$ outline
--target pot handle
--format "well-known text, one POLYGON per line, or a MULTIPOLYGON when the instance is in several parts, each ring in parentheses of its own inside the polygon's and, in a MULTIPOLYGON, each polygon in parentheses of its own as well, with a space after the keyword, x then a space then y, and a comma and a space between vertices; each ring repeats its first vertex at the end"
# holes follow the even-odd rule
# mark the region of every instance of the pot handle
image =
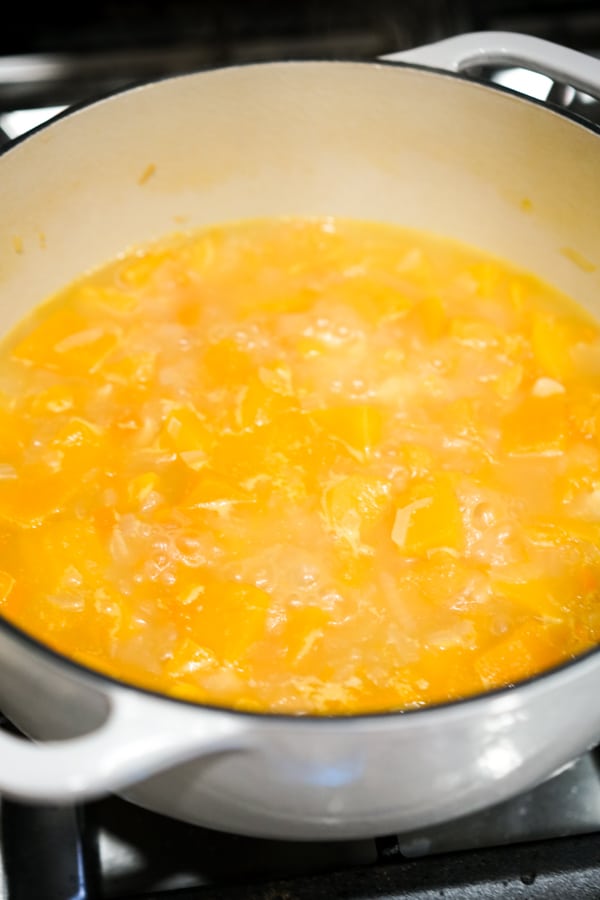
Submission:
POLYGON ((385 61, 415 64, 458 73, 470 67, 481 65, 520 66, 545 75, 600 99, 600 62, 589 55, 534 36, 519 33, 496 31, 470 32, 404 51, 379 57, 385 61))
POLYGON ((0 731, 0 795, 19 801, 63 804, 98 798, 131 785, 181 762, 215 753, 245 748, 248 729, 242 715, 194 707, 133 691, 112 690, 108 692, 109 710, 104 722, 94 731, 79 737, 59 741, 33 742, 5 731, 0 731))

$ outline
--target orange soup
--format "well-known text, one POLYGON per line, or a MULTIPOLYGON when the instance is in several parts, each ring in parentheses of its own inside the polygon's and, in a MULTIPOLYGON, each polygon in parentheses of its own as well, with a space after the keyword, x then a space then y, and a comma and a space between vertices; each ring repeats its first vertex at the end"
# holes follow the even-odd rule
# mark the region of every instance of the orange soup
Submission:
POLYGON ((257 711, 302 714, 347 714, 419 707, 508 685, 585 651, 600 640, 600 326, 575 304, 526 272, 454 241, 385 224, 347 220, 286 218, 248 221, 181 233, 127 252, 43 302, 0 345, 0 611, 5 618, 66 656, 127 682, 190 700, 257 711))

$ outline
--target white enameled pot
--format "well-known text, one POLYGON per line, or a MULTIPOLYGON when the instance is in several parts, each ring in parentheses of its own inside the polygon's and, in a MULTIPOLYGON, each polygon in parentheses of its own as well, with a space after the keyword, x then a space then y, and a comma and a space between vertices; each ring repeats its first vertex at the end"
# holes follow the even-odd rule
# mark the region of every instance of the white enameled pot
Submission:
MULTIPOLYGON (((462 76, 461 69, 474 63, 514 64, 545 72, 591 94, 600 94, 600 61, 527 36, 492 32, 468 34, 374 62, 280 62, 226 68, 157 81, 75 109, 5 149, 0 158, 0 329, 5 330, 58 287, 130 246, 187 225, 279 214, 331 214, 395 222, 448 235, 476 245, 535 272, 600 314, 600 134, 594 126, 525 97, 462 76)), ((461 702, 405 713, 339 718, 290 717, 246 714, 174 700, 121 684, 67 661, 0 619, 0 707, 32 740, 0 732, 0 793, 19 799, 67 803, 115 792, 149 809, 213 828, 273 838, 312 839, 360 838, 422 827, 494 804, 543 780, 600 740, 600 655, 598 651, 517 686, 461 702)))

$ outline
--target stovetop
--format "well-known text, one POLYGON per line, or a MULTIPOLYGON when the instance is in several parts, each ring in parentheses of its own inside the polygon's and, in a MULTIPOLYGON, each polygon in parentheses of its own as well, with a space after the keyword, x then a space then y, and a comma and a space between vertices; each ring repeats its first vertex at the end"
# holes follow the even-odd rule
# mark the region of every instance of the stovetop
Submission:
POLYGON ((1 805, 1 830, 0 900, 336 900, 492 900, 597 900, 600 896, 600 776, 598 751, 593 751, 530 793, 450 823, 413 833, 385 835, 368 840, 339 842, 283 842, 251 838, 204 829, 169 819, 113 796, 78 807, 34 806, 5 801, 1 805))
MULTIPOLYGON (((114 796, 75 808, 26 806, 4 800, 0 805, 0 900, 337 900, 576 900, 600 899, 600 750, 595 750, 526 795, 439 827, 406 834, 379 835, 364 841, 299 843, 255 839, 198 828, 156 815, 114 796)), ((286 4, 272 0, 227 2, 116 0, 77 6, 56 0, 32 12, 27 4, 13 8, 0 33, 0 141, 17 137, 65 107, 150 78, 242 62, 291 58, 370 59, 463 31, 490 29, 529 32, 600 57, 600 6, 596 0, 531 0, 527 5, 513 0, 379 0, 286 4)), ((477 70, 471 74, 570 110, 600 123, 600 102, 544 77, 516 68, 477 70)))
MULTIPOLYGON (((465 31, 508 30, 536 35, 600 57, 600 6, 596 0, 530 0, 527 4, 513 0, 382 0, 316 0, 287 4, 274 0, 173 0, 106 0, 101 4, 75 4, 61 0, 37 8, 33 16, 28 4, 13 4, 0 29, 0 139, 13 138, 67 106, 101 96, 146 80, 218 66, 278 59, 344 59, 369 60, 465 31)), ((566 86, 518 69, 480 71, 473 73, 578 112, 600 122, 599 104, 566 86)))

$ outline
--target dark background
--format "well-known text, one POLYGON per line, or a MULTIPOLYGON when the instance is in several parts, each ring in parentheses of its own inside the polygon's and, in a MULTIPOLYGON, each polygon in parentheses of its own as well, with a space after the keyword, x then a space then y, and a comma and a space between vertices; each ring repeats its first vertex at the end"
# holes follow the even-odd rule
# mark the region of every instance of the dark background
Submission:
POLYGON ((114 0, 68 3, 58 0, 31 8, 13 3, 0 31, 0 51, 1 55, 46 52, 72 52, 196 46, 221 57, 241 50, 255 59, 273 55, 335 55, 340 51, 359 57, 378 51, 388 52, 448 34, 487 28, 517 30, 549 38, 579 49, 600 49, 600 4, 595 0, 471 0, 341 0, 307 0, 300 2, 281 0, 227 0, 208 2, 193 0, 114 0))
POLYGON ((9 5, 0 30, 0 109, 67 103, 150 78, 219 65, 275 59, 326 58, 367 59, 462 32, 484 29, 519 31, 543 37, 571 47, 600 55, 600 0, 398 0, 305 0, 220 0, 108 0, 96 2, 54 0, 32 9, 27 3, 9 5))

